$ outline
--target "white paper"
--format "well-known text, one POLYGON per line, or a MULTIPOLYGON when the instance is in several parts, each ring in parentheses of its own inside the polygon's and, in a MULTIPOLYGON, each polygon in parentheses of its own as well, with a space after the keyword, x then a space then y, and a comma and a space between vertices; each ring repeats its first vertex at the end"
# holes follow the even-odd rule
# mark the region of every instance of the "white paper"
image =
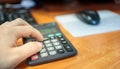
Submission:
POLYGON ((98 11, 99 14, 101 19, 100 22, 100 24, 96 26, 89 25, 83 22, 76 17, 76 14, 72 14, 64 15, 56 16, 56 20, 60 23, 61 23, 64 28, 71 33, 74 37, 78 37, 91 35, 103 33, 115 31, 120 30, 120 16, 117 14, 113 12, 106 10, 102 10, 104 11, 98 11))

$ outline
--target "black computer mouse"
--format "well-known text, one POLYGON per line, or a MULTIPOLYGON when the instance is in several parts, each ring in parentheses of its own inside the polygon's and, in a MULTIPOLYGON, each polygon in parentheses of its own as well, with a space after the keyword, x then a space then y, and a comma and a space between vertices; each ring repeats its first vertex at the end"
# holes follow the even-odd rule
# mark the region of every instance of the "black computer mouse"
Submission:
POLYGON ((82 11, 76 14, 79 19, 83 21, 83 22, 88 24, 91 25, 98 25, 100 22, 100 17, 97 11, 93 10, 85 10, 83 11, 82 11))

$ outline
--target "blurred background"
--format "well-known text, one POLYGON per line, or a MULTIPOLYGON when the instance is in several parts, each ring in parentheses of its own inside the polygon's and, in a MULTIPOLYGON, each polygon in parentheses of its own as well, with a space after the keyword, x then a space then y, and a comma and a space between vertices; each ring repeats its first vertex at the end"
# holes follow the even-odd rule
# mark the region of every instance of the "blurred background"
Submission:
POLYGON ((115 8, 119 8, 120 2, 120 0, 0 0, 0 4, 11 4, 16 8, 24 7, 25 8, 31 8, 36 7, 43 8, 47 10, 56 10, 54 11, 61 10, 66 10, 81 9, 92 9, 94 7, 93 4, 97 4, 95 5, 99 7, 97 8, 100 8, 100 6, 106 6, 105 7, 106 8, 110 8, 111 9, 115 8), (107 6, 104 5, 108 4, 108 6, 107 6))

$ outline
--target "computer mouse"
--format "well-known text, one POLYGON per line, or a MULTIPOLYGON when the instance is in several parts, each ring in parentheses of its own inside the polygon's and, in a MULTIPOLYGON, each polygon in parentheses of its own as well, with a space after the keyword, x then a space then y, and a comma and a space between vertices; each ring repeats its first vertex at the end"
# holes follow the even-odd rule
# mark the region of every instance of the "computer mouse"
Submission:
POLYGON ((84 22, 85 23, 91 25, 98 25, 100 22, 100 17, 97 11, 93 10, 86 10, 82 11, 76 14, 78 18, 84 22))

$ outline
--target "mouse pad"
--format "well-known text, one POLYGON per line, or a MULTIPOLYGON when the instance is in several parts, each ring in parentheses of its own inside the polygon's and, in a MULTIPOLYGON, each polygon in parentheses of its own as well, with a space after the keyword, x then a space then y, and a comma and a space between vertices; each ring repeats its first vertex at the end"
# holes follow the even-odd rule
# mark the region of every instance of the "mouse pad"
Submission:
POLYGON ((100 24, 95 26, 93 25, 89 25, 83 22, 79 19, 77 18, 75 13, 73 14, 60 15, 55 17, 58 23, 59 21, 60 25, 61 23, 63 27, 72 34, 72 36, 76 37, 80 37, 85 36, 98 34, 105 33, 109 32, 116 31, 120 30, 120 16, 117 14, 111 11, 107 10, 101 10, 99 11, 98 12, 98 13, 101 19, 100 22, 100 24))

